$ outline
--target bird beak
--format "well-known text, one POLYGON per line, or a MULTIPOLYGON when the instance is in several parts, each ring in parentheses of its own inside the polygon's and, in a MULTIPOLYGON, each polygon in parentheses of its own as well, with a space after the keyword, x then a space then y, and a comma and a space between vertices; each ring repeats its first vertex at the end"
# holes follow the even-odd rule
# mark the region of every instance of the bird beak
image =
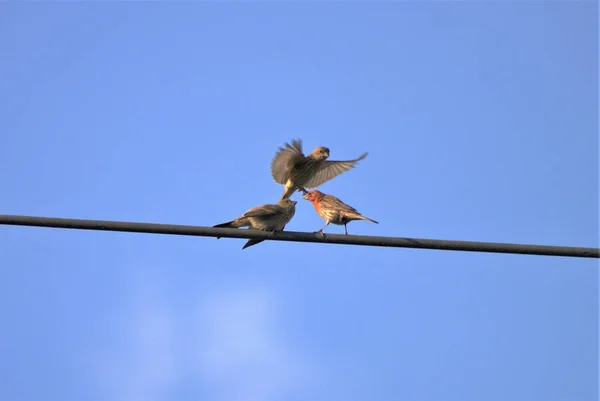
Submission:
POLYGON ((297 201, 292 201, 292 202, 295 206, 297 203, 297 201))

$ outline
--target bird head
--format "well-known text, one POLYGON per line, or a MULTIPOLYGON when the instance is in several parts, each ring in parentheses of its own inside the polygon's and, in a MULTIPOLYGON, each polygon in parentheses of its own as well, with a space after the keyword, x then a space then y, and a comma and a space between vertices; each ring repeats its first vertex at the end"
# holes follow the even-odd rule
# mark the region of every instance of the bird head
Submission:
POLYGON ((279 202, 280 206, 294 206, 294 208, 297 203, 297 201, 292 200, 288 198, 284 199, 279 202))
POLYGON ((317 190, 314 190, 307 192, 302 196, 304 198, 302 199, 308 200, 312 202, 317 201, 321 198, 323 197, 323 193, 317 190))
POLYGON ((311 157, 317 160, 325 160, 329 157, 330 153, 330 152, 329 148, 322 146, 318 146, 310 155, 311 157))

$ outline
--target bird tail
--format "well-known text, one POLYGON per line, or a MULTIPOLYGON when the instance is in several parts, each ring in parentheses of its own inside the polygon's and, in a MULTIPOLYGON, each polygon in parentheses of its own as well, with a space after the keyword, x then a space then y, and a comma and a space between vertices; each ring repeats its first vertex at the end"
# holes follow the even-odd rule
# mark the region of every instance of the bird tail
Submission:
POLYGON ((233 221, 229 221, 229 222, 219 224, 212 226, 215 228, 234 228, 233 225, 234 222, 233 221))
POLYGON ((365 220, 376 224, 380 224, 378 222, 374 220, 357 213, 353 213, 352 216, 358 219, 365 220))
MULTIPOLYGON (((236 219, 231 221, 219 224, 212 226, 215 228, 238 228, 241 226, 236 219)), ((217 239, 220 239, 222 237, 217 237, 217 239)))
POLYGON ((301 187, 297 188, 294 186, 286 186, 282 195, 282 196, 279 201, 289 198, 297 191, 303 193, 304 195, 308 193, 308 192, 305 188, 301 187))
POLYGON ((289 185, 286 185, 283 193, 280 199, 280 201, 291 197, 291 196, 296 190, 293 185, 287 186, 289 185))
POLYGON ((249 240, 248 240, 242 248, 242 250, 254 245, 255 245, 264 241, 265 240, 261 240, 251 239, 249 240))

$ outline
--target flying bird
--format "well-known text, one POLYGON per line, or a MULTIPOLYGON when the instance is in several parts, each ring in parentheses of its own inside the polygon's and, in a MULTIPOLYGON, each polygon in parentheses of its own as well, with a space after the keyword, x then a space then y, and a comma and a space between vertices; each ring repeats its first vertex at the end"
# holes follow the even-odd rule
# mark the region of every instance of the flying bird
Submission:
POLYGON ((358 220, 365 220, 376 224, 380 224, 378 222, 362 215, 354 208, 346 204, 336 197, 321 192, 317 190, 314 190, 304 193, 303 198, 310 201, 313 205, 316 211, 327 223, 318 232, 322 233, 325 227, 326 227, 331 223, 338 225, 344 225, 346 235, 348 235, 346 224, 351 221, 358 220))
MULTIPOLYGON (((256 230, 276 232, 277 231, 283 231, 286 225, 293 217, 295 213, 295 206, 297 202, 289 199, 284 199, 275 204, 266 204, 254 207, 250 209, 241 216, 231 221, 213 226, 216 228, 234 228, 247 227, 256 230)), ((249 239, 242 248, 243 249, 257 244, 265 240, 249 239)))
POLYGON ((286 142, 284 147, 280 147, 273 159, 271 165, 271 172, 273 178, 277 183, 286 186, 281 199, 289 198, 296 190, 306 192, 306 188, 315 188, 343 173, 349 170, 355 166, 357 162, 365 158, 368 154, 367 152, 363 153, 359 158, 353 160, 341 161, 333 161, 327 160, 330 154, 329 148, 321 146, 317 147, 313 152, 306 156, 302 152, 302 140, 292 140, 290 144, 286 142))

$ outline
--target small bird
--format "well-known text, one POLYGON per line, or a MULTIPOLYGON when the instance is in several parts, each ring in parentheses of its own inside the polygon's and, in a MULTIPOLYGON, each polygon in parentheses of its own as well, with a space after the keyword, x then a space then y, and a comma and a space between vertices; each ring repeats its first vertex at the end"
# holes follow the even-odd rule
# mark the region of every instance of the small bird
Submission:
POLYGON ((327 160, 330 154, 330 150, 326 147, 320 146, 307 156, 304 156, 302 149, 302 141, 298 139, 285 144, 285 146, 279 148, 272 161, 271 166, 272 177, 279 184, 286 185, 281 199, 289 198, 296 190, 306 192, 306 188, 315 188, 343 173, 354 167, 357 162, 365 158, 368 154, 367 152, 363 153, 359 158, 353 160, 343 161, 331 161, 327 160))
MULTIPOLYGON (((297 202, 289 199, 284 199, 275 204, 266 204, 254 207, 250 209, 241 216, 231 221, 213 226, 216 228, 223 227, 234 228, 247 227, 256 230, 276 232, 277 231, 283 231, 286 225, 293 217, 295 213, 295 206, 297 202)), ((264 240, 249 239, 242 249, 252 246, 264 241, 264 240)))
POLYGON ((378 222, 362 215, 354 208, 346 204, 336 197, 321 192, 317 190, 314 190, 304 193, 303 198, 310 201, 313 205, 316 211, 326 222, 326 224, 318 232, 322 233, 324 228, 328 226, 331 223, 338 225, 344 225, 345 229, 345 234, 348 235, 346 224, 351 221, 356 220, 365 220, 376 224, 380 224, 378 222))

